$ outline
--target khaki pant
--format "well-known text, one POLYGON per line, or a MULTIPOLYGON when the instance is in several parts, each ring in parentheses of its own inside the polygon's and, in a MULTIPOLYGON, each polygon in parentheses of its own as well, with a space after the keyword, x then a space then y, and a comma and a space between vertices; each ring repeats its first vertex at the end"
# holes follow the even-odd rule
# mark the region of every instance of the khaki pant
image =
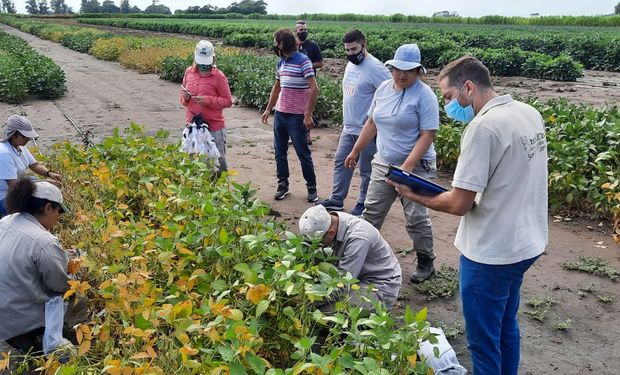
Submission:
MULTIPOLYGON (((433 239, 431 221, 428 215, 426 207, 403 197, 399 197, 396 190, 385 182, 387 172, 388 172, 389 165, 376 156, 372 162, 372 168, 371 179, 368 190, 365 203, 365 209, 363 213, 363 218, 369 222, 375 227, 380 230, 384 222, 386 216, 397 197, 400 200, 406 220, 405 228, 413 243, 413 247, 416 253, 421 253, 434 259, 433 248, 433 239)), ((424 160, 414 168, 413 173, 425 178, 432 178, 436 176, 436 165, 435 160, 424 160), (426 169, 421 165, 425 163, 426 169)))

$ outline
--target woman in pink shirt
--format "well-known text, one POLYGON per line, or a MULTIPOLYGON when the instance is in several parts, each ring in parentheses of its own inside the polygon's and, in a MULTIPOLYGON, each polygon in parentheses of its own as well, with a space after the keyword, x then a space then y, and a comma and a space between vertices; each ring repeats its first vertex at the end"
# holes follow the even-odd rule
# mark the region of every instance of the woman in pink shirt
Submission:
POLYGON ((186 108, 186 123, 191 123, 195 115, 201 115, 202 121, 208 124, 209 131, 213 137, 220 153, 219 164, 219 172, 228 170, 227 162, 225 156, 226 134, 223 110, 232 106, 232 98, 227 78, 224 73, 217 69, 214 63, 214 48, 212 42, 201 40, 196 44, 194 59, 194 63, 186 69, 180 94, 180 101, 186 108))

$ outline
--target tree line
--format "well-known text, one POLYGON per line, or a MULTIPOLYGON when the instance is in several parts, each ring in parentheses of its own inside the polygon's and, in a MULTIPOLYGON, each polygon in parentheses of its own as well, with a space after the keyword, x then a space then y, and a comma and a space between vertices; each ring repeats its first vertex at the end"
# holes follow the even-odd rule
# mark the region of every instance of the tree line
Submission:
MULTIPOLYGON (((105 0, 101 2, 97 0, 81 0, 80 13, 119 13, 124 14, 139 13, 171 15, 171 9, 155 0, 143 12, 139 7, 130 5, 129 0, 121 0, 118 6, 114 0, 105 0)), ((267 5, 265 1, 261 0, 243 0, 233 3, 227 7, 219 7, 208 4, 203 6, 191 6, 184 10, 177 10, 174 14, 227 14, 231 13, 246 14, 267 14, 267 5)), ((70 14, 74 13, 73 9, 65 4, 65 0, 45 0, 26 0, 26 11, 30 14, 34 15, 57 14, 70 14)), ((2 0, 2 12, 9 13, 16 13, 14 2, 10 0, 2 0)))

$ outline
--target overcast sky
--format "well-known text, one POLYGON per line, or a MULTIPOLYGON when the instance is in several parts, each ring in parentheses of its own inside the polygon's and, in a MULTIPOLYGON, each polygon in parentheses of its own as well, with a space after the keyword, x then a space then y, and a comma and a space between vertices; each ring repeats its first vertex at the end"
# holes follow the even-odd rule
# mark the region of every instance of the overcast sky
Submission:
MULTIPOLYGON (((487 15, 526 16, 536 12, 542 15, 597 15, 613 13, 614 6, 619 0, 520 0, 516 1, 504 0, 429 0, 425 1, 415 0, 365 0, 345 1, 323 0, 300 1, 296 0, 265 0, 268 5, 267 12, 281 14, 320 13, 394 14, 399 13, 431 16, 434 12, 445 10, 458 12, 458 15, 476 17, 487 15)), ((196 5, 202 6, 208 4, 223 7, 230 5, 233 1, 223 0, 200 1, 196 0, 160 0, 159 3, 168 6, 173 12, 177 9, 185 9, 189 6, 196 5)), ((152 0, 129 0, 131 6, 136 5, 143 10, 152 3, 152 0)), ((72 7, 75 12, 79 11, 81 0, 66 0, 67 4, 72 7)), ((15 0, 18 12, 25 13, 25 0, 15 0)), ((116 5, 120 5, 120 0, 115 0, 116 5)))

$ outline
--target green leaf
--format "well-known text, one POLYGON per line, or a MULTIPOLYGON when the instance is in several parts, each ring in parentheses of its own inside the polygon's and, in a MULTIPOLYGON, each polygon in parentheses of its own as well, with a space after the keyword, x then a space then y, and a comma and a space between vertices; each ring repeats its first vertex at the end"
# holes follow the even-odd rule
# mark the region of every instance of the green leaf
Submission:
POLYGON ((227 232, 225 228, 223 227, 221 227, 219 234, 219 240, 221 244, 227 244, 229 240, 229 237, 227 232))
POLYGON ((236 361, 229 364, 230 371, 230 375, 247 375, 247 372, 243 365, 236 361))
POLYGON ((264 361, 259 357, 251 353, 247 353, 246 358, 249 364, 251 369, 257 374, 259 375, 263 375, 264 374, 266 369, 266 365, 264 361))
POLYGON ((268 308, 270 303, 269 300, 261 300, 258 304, 256 308, 256 315, 254 316, 258 317, 264 313, 268 308))
POLYGON ((427 307, 425 307, 419 311, 416 315, 415 317, 415 321, 418 323, 422 323, 426 321, 428 312, 427 307))
POLYGON ((409 325, 415 322, 415 317, 411 308, 409 305, 407 305, 405 310, 404 319, 406 324, 409 325))

